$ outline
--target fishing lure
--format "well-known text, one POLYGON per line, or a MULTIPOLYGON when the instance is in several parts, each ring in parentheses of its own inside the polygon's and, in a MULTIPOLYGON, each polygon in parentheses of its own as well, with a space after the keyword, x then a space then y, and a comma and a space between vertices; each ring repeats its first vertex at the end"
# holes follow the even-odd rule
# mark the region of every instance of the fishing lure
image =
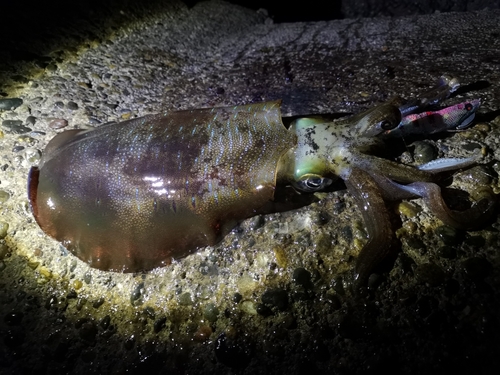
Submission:
POLYGON ((475 99, 470 101, 461 103, 436 111, 427 111, 422 113, 410 114, 404 117, 400 123, 396 128, 385 132, 385 136, 402 137, 413 135, 432 134, 445 131, 461 131, 467 129, 472 123, 475 117, 475 114, 480 105, 480 99, 475 99))

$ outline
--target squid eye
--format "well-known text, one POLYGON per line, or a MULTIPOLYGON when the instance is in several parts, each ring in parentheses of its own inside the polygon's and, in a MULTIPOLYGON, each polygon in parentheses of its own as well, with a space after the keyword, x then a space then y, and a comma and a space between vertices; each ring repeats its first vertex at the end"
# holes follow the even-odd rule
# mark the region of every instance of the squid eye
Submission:
POLYGON ((322 190, 332 183, 331 179, 318 176, 302 176, 301 179, 295 182, 294 185, 298 190, 306 192, 314 192, 322 190))
POLYGON ((397 123, 388 121, 389 120, 384 120, 379 123, 379 128, 383 130, 391 130, 397 127, 398 125, 397 123))

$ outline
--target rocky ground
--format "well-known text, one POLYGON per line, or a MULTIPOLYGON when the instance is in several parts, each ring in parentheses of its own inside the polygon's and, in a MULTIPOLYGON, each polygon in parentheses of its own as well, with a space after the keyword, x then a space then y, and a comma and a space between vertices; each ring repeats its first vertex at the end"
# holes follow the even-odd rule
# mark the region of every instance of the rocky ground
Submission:
MULTIPOLYGON (((47 142, 62 129, 92 127, 110 121, 118 121, 164 110, 241 104, 282 98, 284 115, 358 112, 398 94, 409 98, 427 90, 443 72, 460 77, 464 85, 448 103, 479 97, 483 100, 475 126, 466 132, 434 137, 422 146, 442 157, 466 156, 479 147, 486 153, 482 165, 455 175, 452 187, 469 191, 485 185, 498 192, 500 125, 500 14, 498 10, 391 18, 349 19, 324 22, 276 24, 263 13, 218 1, 200 3, 191 8, 173 0, 152 12, 135 12, 125 7, 121 19, 72 30, 56 46, 34 36, 0 52, 1 131, 0 144, 0 372, 7 374, 32 373, 135 373, 146 371, 181 373, 367 373, 497 373, 500 331, 498 289, 500 284, 499 221, 495 219, 478 232, 463 232, 442 225, 419 200, 390 205, 402 249, 393 262, 370 277, 370 291, 358 297, 350 292, 349 275, 366 236, 360 215, 349 193, 342 188, 318 195, 316 202, 296 210, 255 217, 244 221, 220 243, 165 267, 141 274, 118 274, 90 268, 44 234, 35 223, 28 206, 25 187, 29 168, 37 163, 47 142)), ((406 160, 418 159, 417 147, 409 145, 402 157, 406 160)))

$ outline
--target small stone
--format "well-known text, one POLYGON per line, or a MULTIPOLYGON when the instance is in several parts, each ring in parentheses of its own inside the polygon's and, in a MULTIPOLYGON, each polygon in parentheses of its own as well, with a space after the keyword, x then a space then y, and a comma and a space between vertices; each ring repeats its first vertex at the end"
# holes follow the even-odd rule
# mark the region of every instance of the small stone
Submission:
POLYGON ((0 260, 2 260, 6 257, 10 255, 11 251, 9 247, 4 243, 0 243, 0 260))
POLYGON ((74 290, 70 290, 66 296, 67 299, 76 299, 78 296, 77 292, 74 290))
POLYGON ((110 316, 108 315, 107 315, 103 317, 99 323, 99 326, 104 330, 105 330, 109 327, 111 320, 110 316))
POLYGON ((36 149, 28 149, 25 154, 27 161, 31 164, 35 164, 39 162, 41 158, 42 154, 40 150, 36 149))
POLYGON ((23 100, 19 98, 7 98, 3 99, 0 99, 0 110, 12 110, 22 105, 23 104, 23 100))
POLYGON ((79 108, 77 103, 73 102, 74 101, 69 101, 67 104, 67 108, 71 110, 77 110, 79 108))
POLYGON ((97 125, 101 124, 101 121, 98 119, 94 117, 90 117, 90 115, 88 119, 90 125, 97 125))
POLYGON ((455 259, 457 255, 456 253, 456 249, 454 247, 448 246, 443 246, 438 249, 437 254, 441 257, 447 259, 455 259))
POLYGON ((92 280, 92 274, 90 272, 86 272, 84 275, 83 280, 86 284, 91 284, 92 280))
POLYGON ((237 281, 237 286, 239 291, 242 295, 246 295, 250 294, 257 288, 258 284, 258 282, 253 279, 248 273, 244 273, 237 281))
POLYGON ((29 144, 33 144, 37 141, 35 139, 28 135, 20 135, 17 137, 17 141, 21 143, 29 144))
POLYGON ((257 315, 257 313, 258 313, 254 303, 251 301, 243 301, 240 305, 240 309, 244 312, 250 315, 257 315))
POLYGON ((9 224, 3 221, 0 221, 0 239, 2 239, 6 237, 8 231, 9 225, 9 224))
POLYGON ((135 305, 140 304, 141 298, 142 296, 142 292, 144 288, 144 283, 142 282, 135 287, 131 294, 131 295, 130 299, 132 304, 135 305))
POLYGON ((105 301, 103 297, 100 297, 98 300, 94 301, 93 306, 94 308, 98 309, 104 302, 105 301))
POLYGON ((167 318, 164 316, 162 316, 155 321, 153 325, 153 329, 154 333, 159 333, 166 325, 167 318))
POLYGON ((198 342, 203 342, 207 341, 212 333, 212 330, 210 326, 203 324, 205 325, 201 325, 195 333, 193 337, 194 340, 198 342))
POLYGON ((460 234, 457 229, 444 225, 436 228, 435 233, 438 235, 445 245, 450 245, 450 246, 459 244, 461 242, 461 238, 460 234))
POLYGON ((36 117, 32 116, 28 116, 25 121, 26 124, 33 125, 36 123, 36 117))
POLYGON ((208 303, 205 307, 203 311, 204 317, 211 323, 215 323, 213 322, 217 321, 219 313, 219 309, 212 303, 208 303))
POLYGON ((258 304, 257 304, 256 308, 255 308, 258 314, 264 317, 266 317, 272 315, 272 311, 269 307, 262 303, 258 304))
POLYGON ((79 311, 84 307, 87 302, 87 299, 84 297, 83 297, 79 299, 76 304, 76 309, 79 311))
POLYGON ((143 311, 144 311, 147 316, 152 319, 154 319, 156 315, 154 308, 150 306, 146 306, 143 311))
POLYGON ((2 127, 7 131, 10 133, 15 134, 22 134, 27 133, 32 131, 32 129, 23 125, 22 126, 22 121, 18 120, 4 120, 2 123, 2 127))
POLYGON ((7 192, 3 190, 0 190, 0 204, 2 204, 6 202, 10 197, 10 194, 7 192))
POLYGON ((126 339, 124 343, 124 347, 126 350, 130 350, 134 347, 135 343, 135 338, 132 334, 132 336, 126 339))
POLYGON ((73 283, 73 287, 75 290, 79 290, 83 285, 83 284, 81 280, 74 280, 73 283))
POLYGON ((187 292, 180 294, 178 297, 179 304, 185 306, 193 305, 194 302, 192 298, 191 293, 187 292))
POLYGON ((428 143, 424 141, 417 141, 411 144, 414 148, 414 158, 416 163, 421 164, 427 163, 437 158, 438 154, 437 151, 433 145, 428 143))
POLYGON ((47 279, 51 279, 53 275, 51 271, 44 267, 40 267, 39 271, 41 276, 42 276, 47 279))
POLYGON ((410 237, 406 239, 406 243, 409 244, 407 245, 413 249, 425 249, 425 244, 421 239, 413 237, 410 237))
POLYGON ((294 269, 293 276, 293 278, 294 282, 300 285, 306 289, 308 289, 312 288, 311 275, 311 273, 305 269, 301 267, 294 269))
POLYGON ((63 119, 54 119, 49 123, 49 127, 53 129, 60 129, 65 127, 69 125, 68 124, 67 120, 63 119))
POLYGON ((239 303, 241 301, 243 297, 240 293, 236 292, 233 296, 233 299, 232 299, 234 303, 239 303))
POLYGON ((411 218, 412 218, 418 215, 418 214, 421 210, 421 208, 410 202, 406 201, 402 201, 398 206, 398 210, 400 214, 406 217, 411 218))
POLYGON ((23 146, 15 146, 12 148, 12 152, 19 152, 25 149, 25 147, 23 146))
POLYGON ((287 309, 288 303, 288 295, 286 291, 282 289, 276 288, 274 289, 270 289, 266 290, 262 296, 262 303, 278 308, 278 310, 283 311, 287 309))

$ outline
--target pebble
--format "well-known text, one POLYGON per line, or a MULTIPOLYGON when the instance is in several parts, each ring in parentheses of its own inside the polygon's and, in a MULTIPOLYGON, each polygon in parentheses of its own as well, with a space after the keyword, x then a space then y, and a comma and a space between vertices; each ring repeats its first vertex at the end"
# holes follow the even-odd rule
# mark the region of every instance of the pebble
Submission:
POLYGON ((23 125, 22 126, 22 121, 18 120, 4 120, 2 123, 2 127, 7 131, 14 134, 22 134, 27 133, 32 131, 32 129, 23 125))
POLYGON ((73 281, 73 287, 75 290, 79 290, 83 286, 83 282, 82 281, 77 279, 73 281))
POLYGON ((54 119, 49 123, 49 127, 53 129, 60 129, 65 127, 68 126, 68 121, 64 119, 54 119))
POLYGON ((288 307, 288 295, 286 291, 282 289, 278 288, 269 289, 264 292, 261 299, 263 304, 272 306, 277 308, 278 310, 283 311, 288 307))
POLYGON ((248 227, 248 229, 253 230, 254 230, 258 229, 264 225, 265 221, 263 215, 258 215, 248 219, 248 221, 246 223, 248 227))
POLYGON ((204 317, 211 323, 213 323, 217 321, 219 313, 219 310, 216 305, 212 303, 208 303, 205 307, 203 311, 204 317))
POLYGON ((5 191, 0 189, 0 204, 2 204, 6 202, 10 197, 10 195, 9 193, 5 191))
POLYGON ((76 304, 76 309, 79 311, 83 308, 87 301, 88 300, 84 297, 83 297, 79 299, 76 304))
POLYGON ((201 325, 198 329, 193 336, 193 339, 198 342, 203 342, 207 341, 212 333, 212 330, 210 326, 206 325, 201 325))
POLYGON ((156 315, 154 308, 150 306, 148 306, 144 308, 144 312, 149 318, 153 319, 157 316, 156 315))
POLYGON ((164 316, 163 316, 154 321, 153 328, 154 333, 159 333, 166 325, 167 318, 164 316))
POLYGON ((299 285, 300 285, 306 289, 308 289, 312 288, 311 275, 311 273, 305 269, 301 267, 294 269, 293 276, 293 281, 299 285))
POLYGON ((446 245, 456 245, 461 243, 461 237, 457 229, 444 225, 436 228, 435 232, 443 242, 446 245))
POLYGON ((244 312, 250 315, 257 315, 258 312, 255 306, 255 304, 251 301, 243 301, 240 305, 240 309, 244 312))
POLYGON ((92 281, 92 274, 90 272, 86 272, 84 275, 83 280, 86 284, 90 284, 92 281))
POLYGON ((19 152, 25 149, 25 147, 23 146, 15 146, 12 148, 12 152, 19 152))
POLYGON ((0 260, 2 260, 7 256, 10 254, 10 248, 4 243, 0 243, 0 260))
POLYGON ((135 287, 131 294, 130 300, 133 305, 136 305, 141 299, 142 295, 142 291, 144 288, 144 283, 142 282, 135 287))
POLYGON ((77 103, 76 103, 72 101, 71 101, 67 103, 67 108, 71 110, 77 110, 79 108, 77 103))
POLYGON ((421 164, 427 163, 437 158, 438 154, 434 146, 426 142, 422 141, 417 141, 411 144, 414 148, 414 159, 416 163, 421 164))
POLYGON ((456 250, 454 247, 450 246, 443 246, 438 249, 437 254, 441 257, 447 259, 452 259, 456 258, 457 254, 456 255, 456 250))
POLYGON ((94 301, 93 306, 94 308, 98 309, 104 302, 105 301, 103 297, 100 297, 98 300, 94 301))
POLYGON ((406 201, 402 201, 398 206, 398 212, 404 216, 410 218, 417 216, 422 209, 414 204, 410 202, 406 201))
POLYGON ((26 157, 27 161, 31 164, 36 164, 40 161, 42 154, 40 150, 36 149, 30 149, 26 150, 26 157))
POLYGON ((125 340, 124 344, 124 348, 127 350, 131 350, 135 345, 135 338, 133 335, 131 336, 125 340))
POLYGON ((97 125, 101 124, 101 121, 98 119, 94 117, 89 116, 88 119, 89 124, 92 125, 97 125))
POLYGON ((181 294, 178 297, 179 304, 185 306, 193 305, 194 302, 192 297, 191 294, 192 293, 186 292, 181 294))
POLYGON ((0 239, 2 239, 6 237, 8 231, 9 225, 9 224, 3 221, 0 221, 0 239))
POLYGON ((258 314, 264 317, 266 317, 272 315, 272 311, 269 307, 262 303, 258 304, 257 304, 256 308, 255 308, 258 314))
POLYGON ((27 123, 25 124, 34 125, 36 122, 36 117, 32 116, 28 116, 25 121, 27 123))
POLYGON ((23 100, 19 98, 7 98, 3 99, 0 99, 0 110, 12 110, 18 107, 23 104, 23 100))
POLYGON ((237 304, 238 303, 242 300, 243 296, 240 293, 236 292, 233 296, 232 301, 237 304))
POLYGON ((109 327, 111 320, 110 316, 108 315, 107 315, 103 317, 99 323, 99 326, 104 330, 105 330, 109 327))

